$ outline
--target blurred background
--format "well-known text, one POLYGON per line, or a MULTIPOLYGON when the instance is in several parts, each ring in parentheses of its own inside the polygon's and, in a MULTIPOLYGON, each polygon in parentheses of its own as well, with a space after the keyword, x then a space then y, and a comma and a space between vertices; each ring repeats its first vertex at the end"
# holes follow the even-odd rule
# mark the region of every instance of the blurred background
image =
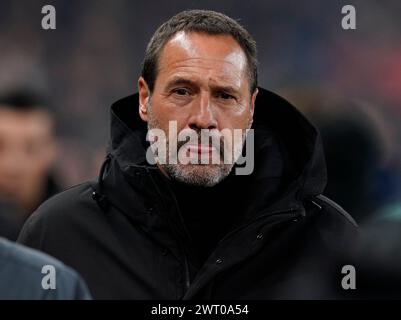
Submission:
POLYGON ((314 0, 298 1, 284 0, 195 1, 181 0, 157 1, 101 0, 58 0, 46 1, 0 0, 0 131, 0 212, 12 212, 8 208, 17 207, 17 223, 5 218, 3 235, 13 238, 22 222, 44 199, 58 191, 96 176, 98 168, 104 156, 109 130, 109 106, 116 100, 135 92, 144 50, 152 34, 160 24, 179 11, 194 8, 220 11, 240 21, 257 40, 259 52, 259 85, 283 96, 296 105, 321 129, 328 164, 329 180, 326 194, 348 210, 358 222, 387 218, 401 220, 401 40, 401 2, 397 0, 375 1, 322 1, 314 0), (42 5, 53 4, 57 11, 57 30, 42 30, 42 5), (350 3, 356 7, 356 30, 342 30, 341 7, 350 3), (6 227, 7 223, 15 226, 16 230, 6 227))

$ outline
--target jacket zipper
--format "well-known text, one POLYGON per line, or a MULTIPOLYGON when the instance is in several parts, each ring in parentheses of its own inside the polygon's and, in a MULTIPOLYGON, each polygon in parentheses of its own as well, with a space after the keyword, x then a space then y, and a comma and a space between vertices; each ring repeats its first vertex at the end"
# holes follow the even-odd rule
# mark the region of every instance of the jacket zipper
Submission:
MULTIPOLYGON (((185 278, 185 288, 187 292, 190 287, 191 283, 190 275, 189 266, 187 255, 185 250, 178 240, 180 248, 184 258, 185 278)), ((175 207, 176 207, 178 214, 180 222, 185 232, 187 237, 191 238, 187 229, 185 225, 181 211, 179 207, 178 202, 173 192, 167 182, 166 184, 168 189, 173 199, 175 207)), ((185 296, 185 291, 184 294, 185 296)))
MULTIPOLYGON (((278 210, 276 211, 266 212, 255 218, 250 220, 249 222, 235 229, 230 232, 224 237, 219 241, 214 252, 216 252, 217 249, 220 244, 224 241, 238 233, 241 230, 249 226, 257 221, 268 217, 269 216, 274 216, 284 214, 290 214, 289 218, 279 222, 279 224, 284 223, 288 221, 293 218, 301 216, 303 214, 297 213, 300 209, 295 207, 293 208, 289 208, 285 210, 278 210)), ((193 296, 196 293, 192 293, 193 296)), ((209 258, 213 255, 210 255, 209 257, 209 258)))
MULTIPOLYGON (((177 241, 177 238, 176 241, 184 258, 184 266, 185 272, 184 270, 185 281, 184 279, 185 287, 185 291, 189 289, 191 284, 189 266, 187 255, 185 250, 181 244, 181 241, 177 241)), ((166 183, 167 187, 172 198, 179 217, 180 222, 182 226, 187 237, 191 238, 190 237, 189 233, 185 225, 180 208, 179 208, 177 199, 176 198, 168 183, 166 183)), ((160 191, 152 176, 150 172, 147 167, 147 172, 148 172, 155 187, 158 191, 160 195, 160 191)), ((185 292, 184 293, 185 296, 185 292)))
POLYGON ((299 208, 293 208, 288 208, 288 209, 273 211, 268 211, 262 214, 257 217, 252 219, 245 224, 242 225, 238 227, 231 231, 222 238, 218 243, 219 246, 223 241, 225 241, 243 229, 251 225, 257 221, 265 218, 283 214, 292 213, 291 218, 293 218, 300 215, 298 212, 299 208))
MULTIPOLYGON (((263 219, 268 216, 274 216, 293 212, 292 217, 295 217, 301 214, 296 213, 300 209, 292 207, 282 210, 272 211, 268 211, 252 219, 247 223, 231 231, 222 238, 218 243, 219 246, 223 241, 226 241, 230 237, 259 220, 263 219)), ((190 287, 191 283, 190 276, 188 260, 185 250, 179 241, 176 242, 179 244, 180 251, 182 252, 184 258, 185 278, 185 288, 187 292, 190 287)), ((185 226, 183 218, 175 196, 168 183, 166 183, 168 189, 171 196, 172 197, 179 216, 180 221, 187 236, 189 236, 189 233, 185 226)), ((152 181, 159 193, 160 192, 151 174, 148 169, 154 169, 152 168, 146 168, 150 176, 152 181)))

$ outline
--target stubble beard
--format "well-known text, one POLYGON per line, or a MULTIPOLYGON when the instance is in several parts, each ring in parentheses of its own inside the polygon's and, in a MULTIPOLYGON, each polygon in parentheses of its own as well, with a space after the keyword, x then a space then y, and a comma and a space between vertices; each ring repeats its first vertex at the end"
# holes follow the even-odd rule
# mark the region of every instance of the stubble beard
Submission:
MULTIPOLYGON (((184 164, 180 163, 174 164, 170 164, 168 160, 167 163, 157 163, 158 167, 167 174, 170 178, 179 182, 194 186, 212 187, 218 184, 228 176, 234 167, 235 161, 231 163, 225 163, 221 160, 219 164, 190 164, 192 163, 184 164)), ((148 102, 148 130, 155 129, 161 129, 162 127, 152 112, 151 104, 148 102)), ((246 131, 244 131, 241 144, 234 145, 234 148, 238 150, 242 150, 245 141, 246 131)), ((168 138, 166 138, 166 144, 167 150, 170 150, 168 138)), ((224 147, 220 149, 224 151, 224 147)), ((165 136, 168 136, 167 131, 165 136)), ((167 156, 171 158, 171 155, 167 156)))

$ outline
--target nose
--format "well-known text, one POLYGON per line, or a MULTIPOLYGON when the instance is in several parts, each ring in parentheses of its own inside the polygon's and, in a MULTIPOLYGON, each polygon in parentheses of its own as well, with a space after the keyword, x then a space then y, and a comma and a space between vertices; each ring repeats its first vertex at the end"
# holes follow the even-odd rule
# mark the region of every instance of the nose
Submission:
POLYGON ((204 93, 199 96, 199 98, 196 103, 193 104, 190 117, 188 122, 188 126, 192 129, 196 130, 203 129, 209 129, 209 130, 217 128, 217 121, 214 114, 213 109, 210 98, 208 93, 204 93))

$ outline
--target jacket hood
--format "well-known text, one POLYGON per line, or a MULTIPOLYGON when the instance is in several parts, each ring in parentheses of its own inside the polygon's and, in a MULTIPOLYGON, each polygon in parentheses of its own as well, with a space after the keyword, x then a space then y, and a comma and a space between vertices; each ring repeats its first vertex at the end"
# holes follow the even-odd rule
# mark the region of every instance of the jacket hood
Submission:
MULTIPOLYGON (((322 193, 326 185, 326 168, 321 140, 317 130, 296 108, 283 98, 263 88, 259 88, 259 92, 255 104, 254 120, 252 127, 255 131, 255 169, 251 175, 253 180, 258 182, 259 187, 263 188, 263 181, 273 181, 270 179, 283 179, 287 182, 286 191, 299 200, 322 193)), ((138 113, 139 94, 133 94, 114 103, 111 108, 111 140, 109 146, 109 152, 117 161, 123 171, 131 167, 147 166, 146 151, 149 145, 146 139, 147 125, 140 117, 138 113)))

